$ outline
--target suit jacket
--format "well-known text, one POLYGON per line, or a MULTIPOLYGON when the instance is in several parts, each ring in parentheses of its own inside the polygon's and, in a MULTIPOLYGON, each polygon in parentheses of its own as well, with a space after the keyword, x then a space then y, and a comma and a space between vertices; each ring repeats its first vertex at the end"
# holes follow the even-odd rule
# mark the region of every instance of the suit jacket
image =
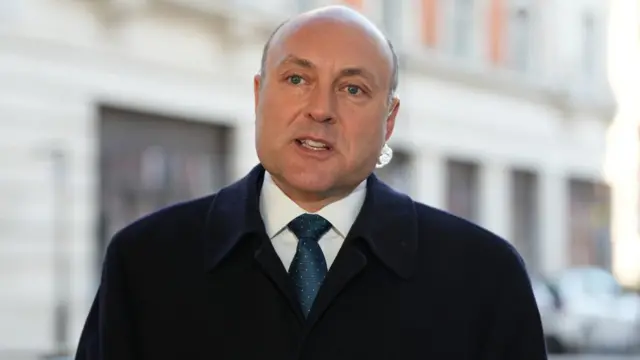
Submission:
POLYGON ((521 259, 512 246, 489 232, 462 219, 416 202, 386 186, 373 175, 368 178, 366 200, 323 284, 307 319, 303 316, 286 270, 265 233, 258 205, 264 169, 258 165, 245 178, 208 197, 172 206, 140 219, 115 235, 107 249, 100 287, 87 319, 75 359, 102 360, 214 359, 303 359, 307 360, 374 359, 439 359, 544 360, 546 355, 541 322, 528 277, 521 259))

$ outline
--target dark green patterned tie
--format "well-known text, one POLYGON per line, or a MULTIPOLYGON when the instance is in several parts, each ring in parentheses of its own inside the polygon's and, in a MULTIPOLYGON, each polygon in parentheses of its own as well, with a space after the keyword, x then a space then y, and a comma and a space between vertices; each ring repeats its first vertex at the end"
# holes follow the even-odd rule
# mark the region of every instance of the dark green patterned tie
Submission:
POLYGON ((331 228, 331 224, 320 215, 312 214, 305 214, 297 217, 288 224, 289 229, 295 234, 299 241, 297 246, 297 250, 289 270, 289 273, 296 287, 297 293, 304 315, 307 316, 310 311, 319 289, 327 273, 327 267, 325 257, 317 241, 331 228))

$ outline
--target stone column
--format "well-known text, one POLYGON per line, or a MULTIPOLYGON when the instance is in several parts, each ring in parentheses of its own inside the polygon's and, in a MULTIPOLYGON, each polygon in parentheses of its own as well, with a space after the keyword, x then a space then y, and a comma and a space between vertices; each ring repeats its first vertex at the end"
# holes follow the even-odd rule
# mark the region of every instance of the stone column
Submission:
POLYGON ((510 241, 511 229, 510 230, 511 218, 510 204, 511 194, 511 190, 510 173, 508 168, 503 162, 496 160, 489 160, 481 163, 479 182, 479 219, 480 225, 500 236, 510 241))
POLYGON ((416 153, 415 170, 414 174, 415 178, 415 184, 416 200, 437 208, 444 209, 446 206, 445 202, 446 196, 446 172, 445 163, 446 159, 435 149, 427 148, 429 149, 422 149, 416 153))
POLYGON ((539 234, 540 247, 538 252, 540 256, 539 261, 540 267, 543 274, 552 274, 566 267, 569 262, 569 245, 568 186, 566 178, 563 173, 555 169, 544 169, 540 175, 539 199, 539 216, 540 230, 539 234))

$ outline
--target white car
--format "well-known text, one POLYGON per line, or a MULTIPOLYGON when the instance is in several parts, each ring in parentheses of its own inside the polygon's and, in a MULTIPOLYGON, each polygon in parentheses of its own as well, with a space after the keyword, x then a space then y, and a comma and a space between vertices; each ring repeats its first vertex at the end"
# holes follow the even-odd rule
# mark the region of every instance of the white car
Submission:
POLYGON ((640 296, 633 293, 626 293, 611 273, 602 269, 591 267, 566 269, 553 279, 550 285, 557 293, 559 303, 556 311, 551 316, 554 320, 549 322, 551 327, 548 335, 555 345, 566 351, 575 351, 579 352, 593 350, 627 351, 636 348, 640 342, 640 296))
POLYGON ((563 348, 557 339, 557 327, 556 323, 558 319, 558 313, 561 308, 561 301, 555 289, 542 278, 538 276, 531 276, 531 284, 537 304, 541 319, 545 335, 548 351, 552 353, 562 352, 563 348))

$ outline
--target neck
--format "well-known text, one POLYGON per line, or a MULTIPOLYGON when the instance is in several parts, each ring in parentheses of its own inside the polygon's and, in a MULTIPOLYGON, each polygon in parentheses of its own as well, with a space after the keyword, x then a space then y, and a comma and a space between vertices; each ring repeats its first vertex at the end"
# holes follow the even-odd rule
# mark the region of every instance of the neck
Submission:
POLYGON ((296 189, 272 175, 273 182, 281 189, 283 193, 304 210, 311 213, 317 212, 328 205, 346 197, 358 186, 343 187, 339 189, 333 189, 323 192, 309 192, 296 189))

